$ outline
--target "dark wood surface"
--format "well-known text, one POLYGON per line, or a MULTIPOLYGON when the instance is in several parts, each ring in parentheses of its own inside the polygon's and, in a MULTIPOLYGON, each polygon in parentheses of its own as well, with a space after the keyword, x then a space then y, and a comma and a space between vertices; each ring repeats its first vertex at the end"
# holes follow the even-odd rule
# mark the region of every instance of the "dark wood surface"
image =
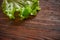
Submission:
MULTIPOLYGON (((60 0, 40 0, 41 11, 38 13, 36 17, 29 19, 26 20, 21 22, 22 21, 14 20, 16 21, 11 21, 6 17, 7 16, 3 14, 0 7, 0 40, 60 40, 60 0)), ((0 4, 1 4, 1 0, 0 0, 0 4)))

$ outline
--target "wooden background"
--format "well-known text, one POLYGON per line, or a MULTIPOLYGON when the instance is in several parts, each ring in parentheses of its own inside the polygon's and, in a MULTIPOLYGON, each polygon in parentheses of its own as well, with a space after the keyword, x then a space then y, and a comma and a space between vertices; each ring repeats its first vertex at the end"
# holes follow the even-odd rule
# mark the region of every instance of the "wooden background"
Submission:
MULTIPOLYGON (((21 21, 15 20, 15 21, 11 21, 6 17, 6 15, 3 14, 1 10, 1 8, 0 8, 0 40, 60 40, 60 0, 40 0, 41 11, 40 10, 36 17, 30 19, 27 19, 27 20, 21 22, 21 21)), ((2 1, 2 0, 0 0, 0 6, 2 1)), ((1 6, 0 7, 1 7, 1 6)))

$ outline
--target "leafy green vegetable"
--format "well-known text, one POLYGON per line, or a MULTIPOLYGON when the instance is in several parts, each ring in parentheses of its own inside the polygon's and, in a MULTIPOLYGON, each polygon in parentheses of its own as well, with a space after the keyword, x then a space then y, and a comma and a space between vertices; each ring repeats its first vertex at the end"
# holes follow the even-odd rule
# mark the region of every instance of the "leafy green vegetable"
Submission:
POLYGON ((37 10, 40 10, 41 9, 39 5, 39 0, 3 0, 2 7, 4 14, 5 14, 11 19, 15 19, 15 12, 19 12, 18 15, 20 18, 20 19, 24 19, 29 17, 31 15, 36 15, 37 14, 37 10))

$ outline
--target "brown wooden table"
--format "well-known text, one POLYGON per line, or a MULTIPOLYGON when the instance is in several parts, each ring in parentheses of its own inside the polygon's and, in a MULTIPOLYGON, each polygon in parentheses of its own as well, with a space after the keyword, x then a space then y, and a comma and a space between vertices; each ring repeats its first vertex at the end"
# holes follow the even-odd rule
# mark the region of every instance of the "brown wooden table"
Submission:
MULTIPOLYGON (((38 13, 36 17, 29 19, 26 20, 21 22, 22 21, 14 20, 16 21, 11 21, 6 17, 7 16, 3 14, 0 7, 0 40, 60 40, 60 0, 40 0, 41 11, 38 13)), ((2 1, 3 0, 0 0, 0 5, 2 1)))

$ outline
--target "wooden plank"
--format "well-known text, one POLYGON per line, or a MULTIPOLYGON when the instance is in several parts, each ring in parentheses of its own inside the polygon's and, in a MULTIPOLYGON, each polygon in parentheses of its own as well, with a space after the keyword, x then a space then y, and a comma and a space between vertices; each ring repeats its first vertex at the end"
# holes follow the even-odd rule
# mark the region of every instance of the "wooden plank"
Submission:
MULTIPOLYGON (((60 40, 60 0, 55 1, 57 0, 40 0, 41 11, 37 14, 37 16, 26 20, 21 22, 22 21, 17 20, 11 21, 7 18, 7 16, 2 13, 1 8, 0 11, 0 40, 60 40)), ((1 3, 1 0, 0 1, 1 3)))

